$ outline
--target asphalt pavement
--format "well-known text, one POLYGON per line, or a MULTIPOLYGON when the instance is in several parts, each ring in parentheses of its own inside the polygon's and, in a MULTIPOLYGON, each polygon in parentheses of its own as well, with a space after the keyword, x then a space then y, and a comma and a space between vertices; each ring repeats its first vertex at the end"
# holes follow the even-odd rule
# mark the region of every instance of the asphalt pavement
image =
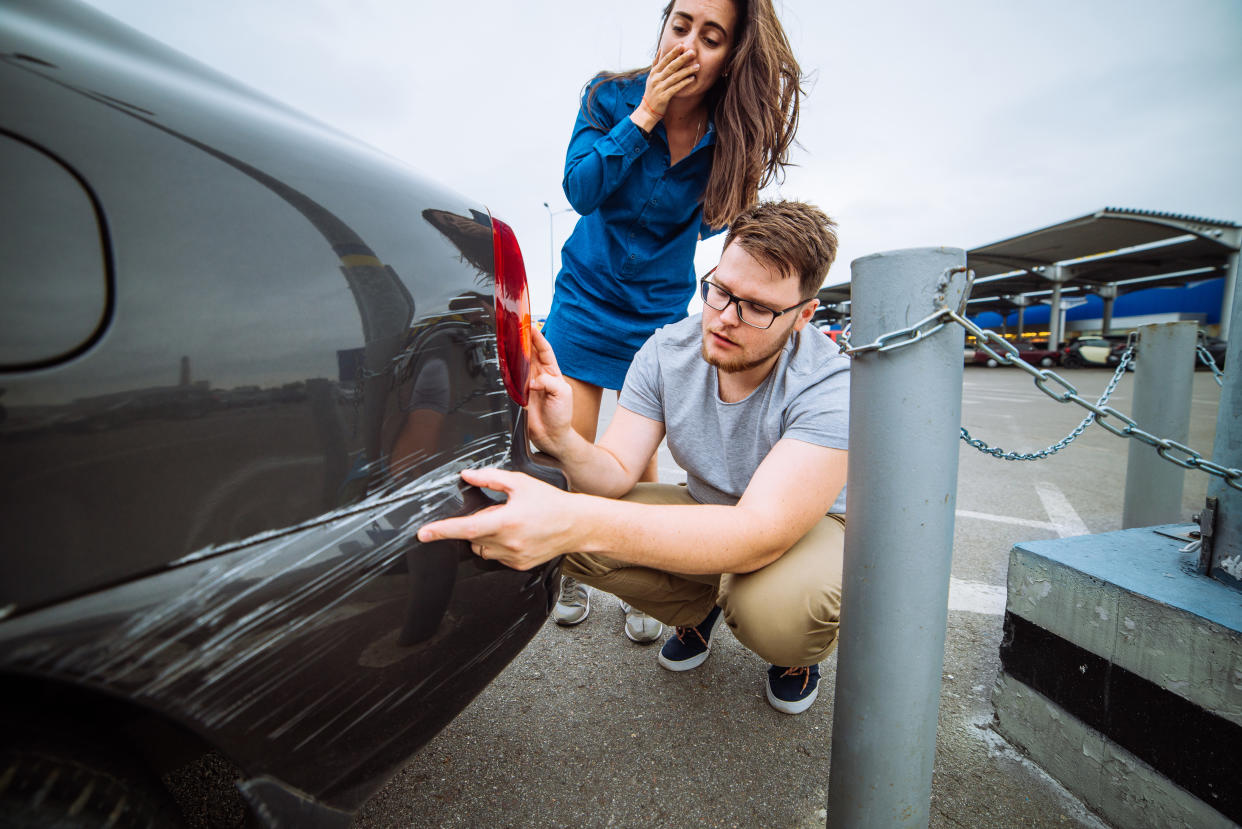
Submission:
MULTIPOLYGON (((573 629, 549 623, 506 671, 363 807, 354 825, 361 827, 823 827, 830 758, 835 656, 824 664, 820 700, 799 717, 777 713, 765 702, 762 685, 766 664, 739 644, 725 626, 705 665, 680 675, 661 669, 656 662, 657 645, 635 646, 622 635, 623 615, 615 598, 595 591, 590 616, 573 629)), ((1026 463, 997 460, 960 443, 959 483, 949 618, 931 811, 931 827, 1100 827, 1105 825, 992 731, 991 688, 997 674, 1008 552, 1016 542, 1120 529, 1127 442, 1093 425, 1070 446, 1047 460, 1026 463)), ((993 446, 1029 452, 1055 443, 1077 425, 1087 412, 1044 396, 1027 375, 1013 368, 966 367, 963 397, 963 425, 993 446)), ((1209 372, 1196 374, 1189 446, 1210 457, 1220 393, 1209 372)), ((1084 396, 1100 394, 1112 373, 1105 370, 1064 371, 1084 396)), ((1201 506, 1208 483, 1205 473, 1187 472, 1183 509, 1187 518, 1201 506)), ((1122 380, 1111 404, 1129 413, 1132 375, 1122 380)), ((661 480, 676 481, 683 477, 665 450, 661 457, 661 480)), ((605 400, 605 418, 611 415, 616 400, 605 400)))

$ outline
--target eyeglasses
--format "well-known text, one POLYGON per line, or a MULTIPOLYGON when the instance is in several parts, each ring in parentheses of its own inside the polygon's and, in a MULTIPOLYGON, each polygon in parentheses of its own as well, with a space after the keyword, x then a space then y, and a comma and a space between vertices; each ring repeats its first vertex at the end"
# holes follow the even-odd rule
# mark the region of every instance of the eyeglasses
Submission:
POLYGON ((701 294, 703 302, 709 307, 718 311, 725 311, 731 303, 736 303, 739 320, 743 323, 755 328, 766 329, 770 327, 777 317, 797 309, 815 297, 809 298, 782 310, 775 310, 753 301, 737 297, 710 280, 716 269, 714 268, 701 279, 701 294))

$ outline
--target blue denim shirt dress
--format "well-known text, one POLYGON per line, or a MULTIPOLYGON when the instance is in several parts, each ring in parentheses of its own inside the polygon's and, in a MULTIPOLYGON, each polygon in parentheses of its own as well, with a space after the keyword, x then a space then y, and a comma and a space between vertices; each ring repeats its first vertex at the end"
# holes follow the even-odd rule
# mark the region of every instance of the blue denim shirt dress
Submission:
POLYGON ((562 267, 557 278, 551 310, 544 329, 565 375, 606 388, 620 389, 633 356, 656 328, 683 319, 696 284, 693 259, 697 241, 724 230, 707 227, 702 221, 702 200, 712 162, 716 131, 709 119, 703 136, 690 154, 671 167, 668 142, 663 121, 655 126, 648 141, 629 117, 643 98, 646 74, 633 79, 595 80, 590 86, 599 88, 591 105, 594 116, 606 129, 594 127, 586 113, 589 90, 584 95, 567 154, 563 188, 571 206, 581 215, 562 251, 562 267))

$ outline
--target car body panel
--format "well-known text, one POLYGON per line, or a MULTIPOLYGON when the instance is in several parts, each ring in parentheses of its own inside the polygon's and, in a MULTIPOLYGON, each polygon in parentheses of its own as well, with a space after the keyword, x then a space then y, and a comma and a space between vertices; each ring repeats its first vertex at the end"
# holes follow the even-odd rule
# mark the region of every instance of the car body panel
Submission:
MULTIPOLYGON (((97 230, 61 234, 84 280, 107 288, 78 298, 96 327, 80 325, 71 345, 39 345, 44 325, 15 331, 47 365, 0 373, 0 505, 0 673, 127 700, 196 734, 236 762, 253 781, 274 781, 312 802, 348 811, 474 697, 541 627, 553 603, 559 561, 523 574, 477 559, 463 542, 417 543, 412 532, 425 521, 473 511, 491 502, 457 475, 465 466, 522 469, 564 488, 564 477, 530 461, 523 413, 507 398, 496 353, 492 222, 484 206, 423 179, 397 162, 264 98, 82 5, 24 0, 9 4, 0 27, 0 127, 12 153, 36 151, 79 180, 99 214, 97 230)), ((20 192, 37 192, 48 173, 34 170, 20 192)))

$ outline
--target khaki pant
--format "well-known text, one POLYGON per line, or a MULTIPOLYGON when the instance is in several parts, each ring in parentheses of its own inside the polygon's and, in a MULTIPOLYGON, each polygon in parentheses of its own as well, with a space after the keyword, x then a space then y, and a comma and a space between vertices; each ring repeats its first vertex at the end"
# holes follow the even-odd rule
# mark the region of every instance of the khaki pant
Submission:
MULTIPOLYGON (((802 666, 821 663, 836 647, 840 608, 844 535, 844 515, 827 515, 779 559, 756 571, 745 574, 690 575, 673 573, 628 564, 601 554, 573 554, 563 557, 562 573, 608 592, 669 625, 697 625, 717 603, 723 610, 724 618, 738 640, 769 663, 784 666, 802 666)), ((690 505, 697 504, 684 486, 642 483, 622 499, 640 503, 690 505)))

